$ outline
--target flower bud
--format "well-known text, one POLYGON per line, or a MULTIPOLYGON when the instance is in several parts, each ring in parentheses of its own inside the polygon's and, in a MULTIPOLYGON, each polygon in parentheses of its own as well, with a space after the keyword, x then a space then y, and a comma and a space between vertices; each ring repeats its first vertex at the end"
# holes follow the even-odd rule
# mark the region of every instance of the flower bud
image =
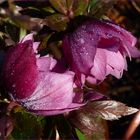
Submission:
POLYGON ((68 34, 64 37, 62 45, 64 54, 71 68, 76 74, 78 78, 82 81, 83 81, 83 77, 89 82, 95 84, 105 79, 107 75, 111 74, 120 79, 123 73, 123 70, 127 70, 126 56, 133 57, 140 57, 140 53, 136 47, 135 46, 136 42, 136 38, 129 32, 119 26, 108 21, 95 20, 91 19, 92 20, 87 21, 80 26, 73 32, 68 34))

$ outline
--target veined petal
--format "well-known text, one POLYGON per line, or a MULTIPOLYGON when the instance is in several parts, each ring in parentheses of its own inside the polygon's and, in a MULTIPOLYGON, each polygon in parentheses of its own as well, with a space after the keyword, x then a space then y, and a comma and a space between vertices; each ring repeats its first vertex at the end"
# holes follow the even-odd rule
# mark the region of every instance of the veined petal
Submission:
POLYGON ((105 49, 107 60, 107 64, 114 68, 115 69, 120 70, 120 71, 124 69, 125 65, 124 60, 124 58, 120 52, 114 52, 106 50, 105 49))
POLYGON ((50 111, 47 107, 46 110, 39 110, 41 109, 37 110, 29 110, 32 112, 39 115, 47 115, 47 116, 51 115, 55 115, 65 113, 67 113, 74 110, 78 109, 83 106, 90 102, 92 102, 92 101, 101 99, 105 98, 105 96, 97 92, 91 91, 89 91, 89 92, 85 94, 84 101, 77 103, 73 103, 69 104, 66 108, 58 109, 50 109, 50 111))
POLYGON ((106 51, 107 61, 107 73, 105 74, 109 75, 107 74, 111 74, 118 78, 121 78, 123 73, 123 70, 126 69, 126 60, 125 59, 120 52, 114 52, 106 50, 105 53, 106 51))
POLYGON ((122 77, 123 71, 118 71, 120 70, 115 69, 109 65, 107 65, 107 73, 105 74, 109 75, 110 74, 114 76, 119 79, 122 77))
POLYGON ((106 75, 106 66, 107 62, 106 58, 106 54, 103 49, 98 48, 96 52, 96 54, 94 60, 94 64, 92 68, 90 74, 91 72, 91 76, 92 74, 96 79, 100 80, 104 80, 106 75))
POLYGON ((73 89, 73 81, 74 75, 72 74, 67 73, 65 74, 60 74, 51 72, 41 75, 45 78, 42 80, 42 76, 40 82, 34 93, 29 97, 31 98, 25 99, 24 103, 25 104, 23 105, 32 110, 46 110, 60 109, 65 108, 71 104, 74 96, 73 89))

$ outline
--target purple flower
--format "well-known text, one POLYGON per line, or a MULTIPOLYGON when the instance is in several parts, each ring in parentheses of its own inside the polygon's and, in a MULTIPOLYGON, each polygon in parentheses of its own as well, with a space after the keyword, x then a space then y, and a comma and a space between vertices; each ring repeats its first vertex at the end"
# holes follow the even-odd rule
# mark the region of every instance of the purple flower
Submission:
POLYGON ((51 115, 60 114, 69 111, 77 109, 84 104, 78 100, 74 100, 78 97, 73 91, 74 86, 74 73, 70 71, 65 70, 65 72, 61 73, 55 71, 59 71, 63 68, 60 68, 58 64, 57 66, 57 61, 48 55, 46 56, 41 57, 35 53, 37 53, 37 48, 39 44, 38 42, 33 42, 33 34, 30 34, 25 37, 14 47, 13 47, 8 51, 6 56, 2 74, 4 85, 9 93, 15 101, 19 102, 21 104, 30 111, 41 115, 51 115))
POLYGON ((78 78, 84 82, 85 78, 88 82, 96 84, 97 82, 102 81, 106 78, 107 75, 111 74, 120 79, 123 73, 123 70, 127 70, 126 56, 133 57, 140 57, 140 53, 136 47, 135 46, 136 42, 136 38, 129 32, 119 26, 108 21, 94 20, 90 20, 88 21, 87 21, 79 27, 78 26, 77 30, 72 33, 67 34, 64 38, 63 41, 62 47, 63 47, 64 54, 71 67, 71 68, 76 74, 78 78))

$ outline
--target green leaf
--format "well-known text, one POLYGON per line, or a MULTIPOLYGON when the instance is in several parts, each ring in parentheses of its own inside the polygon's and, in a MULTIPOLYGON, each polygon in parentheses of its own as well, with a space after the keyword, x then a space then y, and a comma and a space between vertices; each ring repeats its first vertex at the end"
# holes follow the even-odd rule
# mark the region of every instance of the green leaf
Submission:
POLYGON ((60 49, 58 48, 59 42, 51 42, 53 43, 49 43, 49 45, 48 45, 52 52, 52 54, 53 54, 55 58, 60 59, 61 59, 62 55, 60 49))
POLYGON ((73 4, 74 4, 74 0, 67 0, 67 8, 70 10, 68 11, 72 10, 73 4))
POLYGON ((0 38, 3 39, 5 35, 6 36, 7 36, 6 33, 0 31, 0 38))
POLYGON ((12 23, 11 23, 10 19, 9 21, 5 22, 5 32, 9 37, 9 39, 10 37, 13 41, 18 42, 19 38, 19 28, 12 23))
POLYGON ((45 7, 44 6, 43 11, 53 14, 55 13, 55 10, 51 7, 45 7))
POLYGON ((55 131, 56 126, 54 118, 54 116, 49 116, 44 118, 45 125, 43 131, 43 139, 50 140, 57 138, 56 137, 56 129, 55 131))
POLYGON ((21 14, 17 15, 11 15, 11 19, 17 26, 21 28, 25 28, 27 30, 31 30, 38 31, 42 28, 42 24, 40 23, 42 23, 42 19, 38 18, 33 18, 29 16, 25 15, 19 15, 21 14))
POLYGON ((25 36, 27 31, 26 30, 25 28, 20 28, 20 35, 19 36, 20 40, 25 36))
POLYGON ((40 139, 42 134, 42 132, 41 121, 38 121, 43 119, 40 118, 39 120, 38 117, 31 114, 23 110, 15 110, 17 111, 13 111, 11 114, 13 119, 14 125, 14 129, 12 133, 13 134, 11 134, 14 139, 40 139))
MULTIPOLYGON (((42 41, 41 42, 38 49, 39 51, 45 49, 47 46, 48 41, 51 37, 53 34, 54 33, 49 33, 47 34, 42 37, 42 41)), ((39 37, 40 37, 40 36, 39 35, 39 37)))
POLYGON ((96 6, 99 2, 99 0, 90 0, 90 1, 89 5, 88 10, 90 10, 96 6))
POLYGON ((50 27, 50 28, 59 32, 59 31, 63 31, 66 30, 67 26, 67 23, 69 20, 67 17, 61 14, 56 14, 49 16, 44 20, 44 24, 45 24, 50 27))
POLYGON ((49 0, 49 1, 54 8, 59 12, 66 15, 67 13, 67 7, 66 0, 49 0))
POLYGON ((80 130, 76 129, 76 133, 79 139, 80 140, 87 140, 85 136, 80 130))
POLYGON ((67 119, 62 115, 60 115, 55 118, 56 126, 58 132, 60 137, 60 139, 64 140, 71 139, 77 140, 77 136, 73 133, 75 133, 75 129, 71 126, 67 119))
POLYGON ((88 6, 89 2, 89 0, 75 0, 73 6, 73 10, 74 16, 84 15, 85 12, 88 6))
POLYGON ((95 17, 99 17, 99 18, 103 15, 110 9, 114 6, 113 5, 118 1, 112 0, 91 0, 89 5, 88 8, 89 15, 91 15, 91 14, 95 16, 95 17))

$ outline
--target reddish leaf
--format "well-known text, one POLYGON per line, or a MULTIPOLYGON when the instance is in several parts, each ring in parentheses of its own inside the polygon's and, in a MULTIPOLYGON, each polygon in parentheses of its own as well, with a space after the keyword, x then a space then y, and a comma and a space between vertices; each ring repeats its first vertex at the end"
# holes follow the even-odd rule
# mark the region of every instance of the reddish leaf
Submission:
POLYGON ((80 129, 81 133, 82 131, 88 139, 88 140, 105 139, 108 137, 108 130, 107 125, 105 120, 101 119, 101 118, 94 115, 95 114, 86 109, 88 108, 83 108, 83 109, 76 111, 72 112, 69 117, 69 118, 73 125, 79 129, 80 129))
POLYGON ((11 133, 13 129, 13 124, 11 118, 8 116, 4 115, 4 116, 0 118, 0 139, 6 139, 11 133))
POLYGON ((113 120, 120 118, 122 116, 129 115, 138 111, 136 108, 129 107, 122 103, 116 101, 110 100, 106 101, 95 101, 91 103, 90 103, 81 109, 76 111, 71 112, 69 116, 69 120, 73 123, 74 126, 81 130, 88 138, 92 140, 97 139, 104 139, 108 138, 108 131, 107 127, 106 122, 105 120, 113 120))
POLYGON ((126 106, 126 105, 120 102, 118 102, 113 100, 109 100, 107 101, 97 101, 93 102, 91 106, 92 106, 93 112, 96 116, 100 116, 102 118, 106 120, 116 120, 123 116, 129 115, 134 113, 138 111, 138 109, 126 106))

